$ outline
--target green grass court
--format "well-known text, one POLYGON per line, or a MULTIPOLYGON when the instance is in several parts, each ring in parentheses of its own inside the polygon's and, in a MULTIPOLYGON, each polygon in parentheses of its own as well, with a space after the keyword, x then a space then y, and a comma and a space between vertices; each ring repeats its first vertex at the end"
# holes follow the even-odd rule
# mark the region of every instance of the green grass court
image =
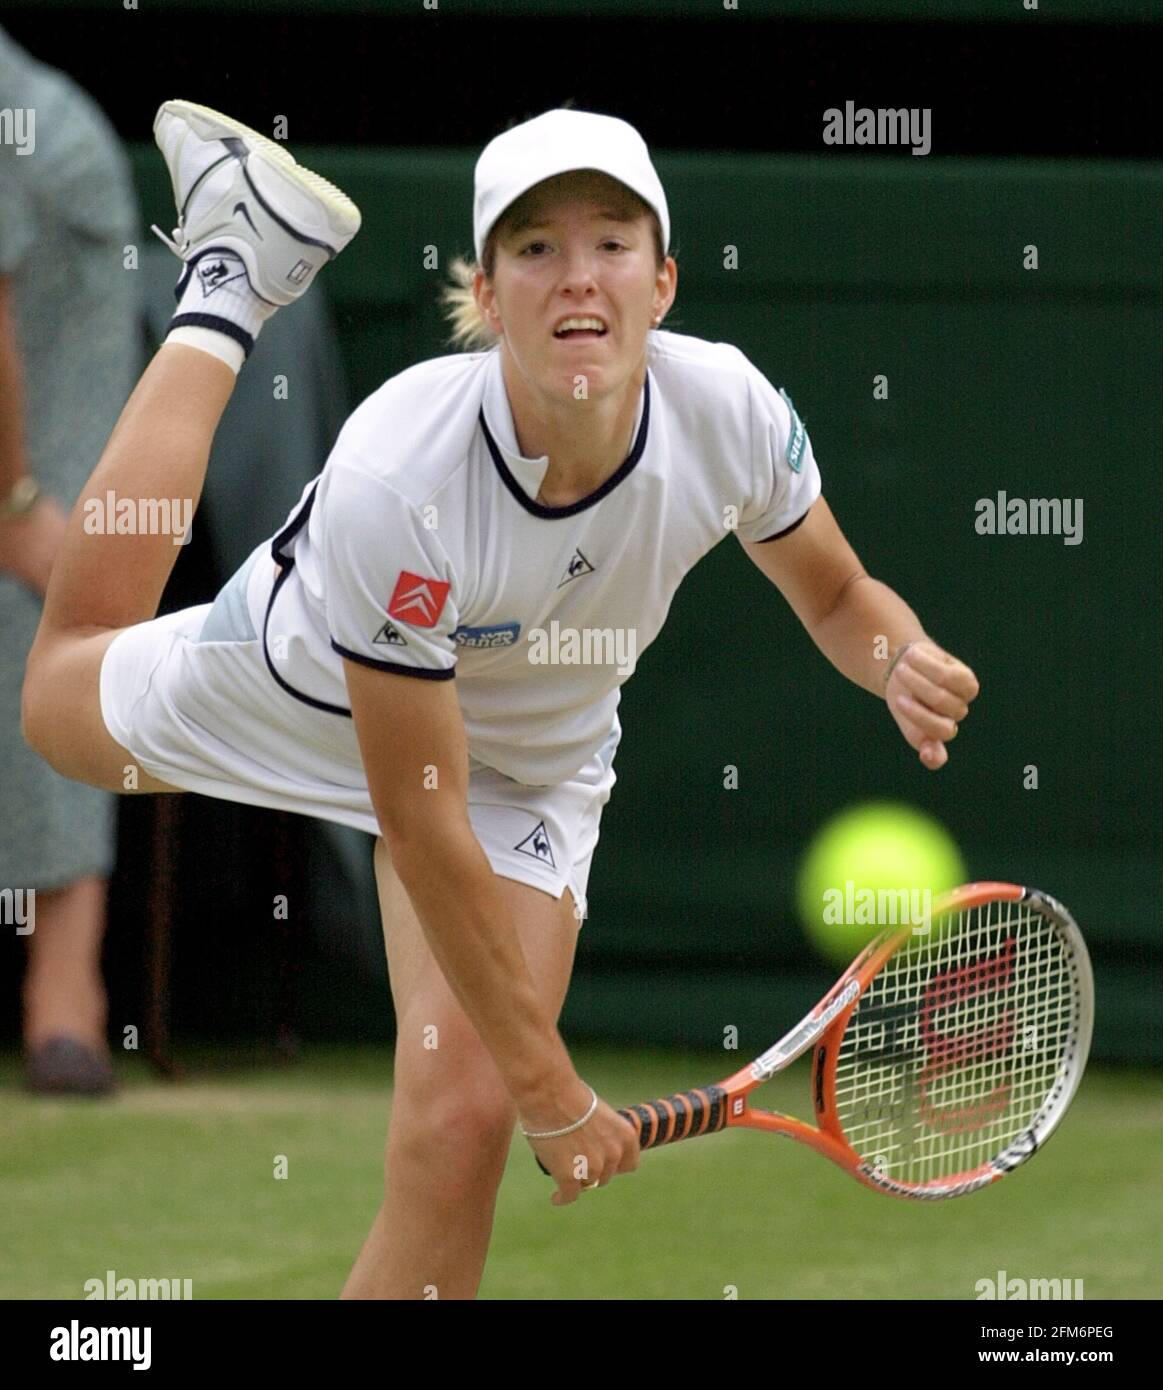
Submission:
MULTIPOLYGON (((723 1299, 728 1285, 743 1299, 973 1299, 975 1282, 1005 1269, 1009 1277, 1083 1279, 1086 1300, 1163 1298, 1163 1194, 1157 1170, 1163 1130, 1163 1075, 1090 1068, 1066 1120, 1040 1156, 990 1190, 947 1203, 908 1203, 870 1193, 801 1145, 753 1132, 728 1133, 644 1155, 639 1172, 559 1210, 524 1141, 516 1137, 499 1201, 482 1299, 723 1299)), ((120 1063, 123 1091, 112 1103, 36 1100, 22 1092, 15 1054, 0 1059, 0 1207, 3 1217, 0 1299, 82 1299, 85 1281, 113 1269, 119 1277, 192 1279, 194 1299, 334 1299, 378 1206, 389 1097, 389 1051, 317 1048, 293 1066, 203 1074, 173 1086, 157 1081, 139 1060, 120 1063), (278 1154, 288 1157, 289 1178, 272 1177, 278 1154)), ((723 1054, 650 1053, 573 1048, 578 1071, 612 1104, 624 1105, 723 1074, 723 1054)), ((758 1091, 755 1101, 806 1117, 807 1060, 758 1091)))

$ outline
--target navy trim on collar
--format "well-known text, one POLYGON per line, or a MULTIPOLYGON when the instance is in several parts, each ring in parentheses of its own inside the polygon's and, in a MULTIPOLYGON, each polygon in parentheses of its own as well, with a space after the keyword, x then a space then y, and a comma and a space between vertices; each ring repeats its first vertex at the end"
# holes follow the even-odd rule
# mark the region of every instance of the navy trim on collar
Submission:
POLYGON ((575 502, 561 507, 550 506, 534 501, 516 479, 502 457, 486 421, 483 404, 479 413, 479 420, 486 444, 502 481, 521 506, 535 516, 548 519, 569 517, 594 505, 619 485, 638 463, 646 447, 650 412, 650 376, 647 370, 644 386, 643 410, 638 433, 630 453, 616 471, 596 490, 575 502))

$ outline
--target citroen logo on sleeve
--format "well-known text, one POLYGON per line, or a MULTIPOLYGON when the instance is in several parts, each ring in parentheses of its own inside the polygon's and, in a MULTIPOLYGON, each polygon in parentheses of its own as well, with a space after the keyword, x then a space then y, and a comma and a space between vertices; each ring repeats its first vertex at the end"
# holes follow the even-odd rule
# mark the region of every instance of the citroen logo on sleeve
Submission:
POLYGON ((418 627, 430 628, 435 626, 443 609, 451 584, 447 582, 429 578, 404 570, 400 575, 387 609, 388 616, 418 627))

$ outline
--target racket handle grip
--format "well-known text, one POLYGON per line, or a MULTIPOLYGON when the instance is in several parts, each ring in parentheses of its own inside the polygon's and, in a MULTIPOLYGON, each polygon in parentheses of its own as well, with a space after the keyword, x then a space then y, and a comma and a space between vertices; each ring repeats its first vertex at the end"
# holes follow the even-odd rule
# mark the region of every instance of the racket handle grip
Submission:
POLYGON ((638 1132, 641 1148, 646 1149, 718 1131, 725 1127, 727 1119, 727 1093, 720 1085, 712 1084, 674 1094, 665 1098, 619 1110, 618 1114, 630 1122, 638 1132))
MULTIPOLYGON (((675 1094, 663 1099, 618 1110, 618 1114, 631 1123, 637 1131, 641 1148, 646 1149, 720 1130, 725 1127, 727 1116, 727 1093, 721 1086, 713 1084, 675 1094)), ((534 1155, 541 1172, 547 1176, 552 1176, 538 1158, 534 1155)))

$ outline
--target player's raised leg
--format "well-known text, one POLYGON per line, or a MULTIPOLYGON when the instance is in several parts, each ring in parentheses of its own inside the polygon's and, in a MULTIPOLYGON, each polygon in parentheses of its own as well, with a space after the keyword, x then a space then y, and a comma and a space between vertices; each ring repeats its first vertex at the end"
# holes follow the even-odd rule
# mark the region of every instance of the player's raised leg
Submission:
MULTIPOLYGON (((392 1109, 385 1163, 385 1198, 343 1291, 345 1299, 465 1299, 475 1297, 482 1275, 493 1224, 495 1201, 515 1128, 516 1110, 499 1072, 440 971, 403 885, 394 872, 383 840, 376 844, 376 870, 397 1026, 392 1109)), ((572 969, 579 925, 569 890, 560 899, 514 880, 499 880, 533 978, 555 1020, 562 1008, 572 969)))
MULTIPOLYGON (((129 754, 109 736, 100 713, 99 676, 105 650, 123 628, 153 618, 179 549, 172 518, 192 516, 200 498, 212 440, 241 367, 267 317, 305 292, 318 270, 350 241, 360 225, 359 212, 340 190, 295 162, 285 149, 230 118, 186 101, 170 101, 159 108, 153 131, 170 171, 179 223, 168 243, 185 265, 176 290, 178 309, 165 342, 139 380, 73 513, 47 592, 42 620, 29 657, 23 695, 23 724, 27 741, 63 775, 119 791, 129 754), (171 517, 165 533, 138 526, 110 533, 101 523, 128 502, 129 516, 171 517)), ((166 790, 165 784, 142 775, 140 790, 166 790)))
MULTIPOLYGON (((124 627, 152 618, 180 548, 170 534, 94 534, 85 531, 84 500, 112 491, 116 498, 188 498, 191 513, 200 495, 213 434, 234 386, 235 374, 222 361, 191 347, 168 345, 159 350, 131 395, 98 465, 75 506, 48 587, 40 625, 28 659, 22 697, 22 725, 29 744, 61 774, 114 791, 123 790, 124 769, 134 758, 111 737, 101 716, 99 692, 100 666, 109 645, 124 627)), ((137 787, 145 792, 170 789, 141 771, 137 787)))

